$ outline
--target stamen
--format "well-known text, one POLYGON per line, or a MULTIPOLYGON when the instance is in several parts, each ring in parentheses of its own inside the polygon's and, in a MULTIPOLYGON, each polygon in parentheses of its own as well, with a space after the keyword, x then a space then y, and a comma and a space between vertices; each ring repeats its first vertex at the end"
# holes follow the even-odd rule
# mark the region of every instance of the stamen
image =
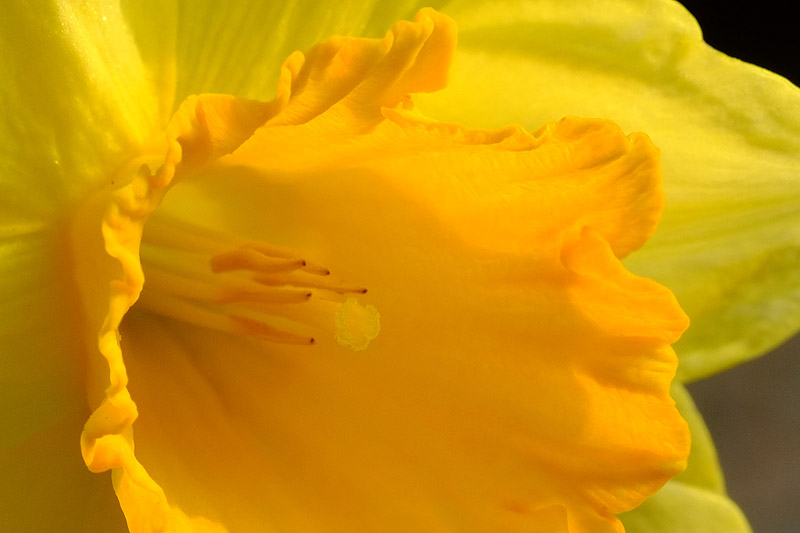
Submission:
POLYGON ((199 231, 197 227, 181 220, 155 211, 147 221, 145 237, 147 245, 154 245, 169 249, 213 255, 235 247, 239 244, 238 240, 229 235, 206 229, 199 231))
POLYGON ((214 256, 211 260, 211 268, 214 273, 227 272, 237 270, 249 270, 266 273, 283 272, 292 271, 297 269, 306 265, 305 261, 299 258, 294 259, 290 258, 286 259, 277 257, 271 257, 251 248, 239 248, 239 249, 214 256))
POLYGON ((377 335, 379 324, 377 311, 371 306, 361 306, 354 297, 344 298, 350 294, 365 294, 366 288, 334 278, 326 267, 306 260, 293 250, 261 242, 243 241, 232 236, 195 227, 185 222, 155 215, 148 221, 140 252, 145 278, 145 286, 137 305, 153 312, 219 331, 249 335, 276 343, 312 345, 316 340, 309 330, 321 329, 330 331, 339 343, 355 350, 363 349, 377 335))
POLYGON ((293 272, 280 277, 274 276, 257 274, 252 276, 252 280, 263 285, 270 286, 276 286, 285 284, 289 284, 297 286, 303 286, 331 291, 340 294, 354 293, 357 294, 366 294, 368 289, 341 281, 333 279, 320 275, 315 276, 306 275, 302 272, 293 272))
POLYGON ((255 292, 243 291, 239 291, 231 292, 217 299, 218 303, 222 304, 252 302, 268 302, 277 304, 296 303, 302 303, 309 300, 313 294, 309 291, 305 290, 286 289, 272 290, 267 289, 255 292))
POLYGON ((293 344, 303 344, 312 345, 317 341, 312 337, 303 337, 286 332, 265 323, 240 317, 231 317, 242 329, 244 333, 255 336, 274 342, 293 344))
POLYGON ((143 291, 138 305, 142 305, 148 310, 155 313, 188 322, 206 328, 222 332, 231 332, 252 335, 268 341, 287 344, 310 345, 315 343, 314 338, 293 334, 254 320, 239 316, 220 312, 197 305, 189 301, 153 291, 143 291))

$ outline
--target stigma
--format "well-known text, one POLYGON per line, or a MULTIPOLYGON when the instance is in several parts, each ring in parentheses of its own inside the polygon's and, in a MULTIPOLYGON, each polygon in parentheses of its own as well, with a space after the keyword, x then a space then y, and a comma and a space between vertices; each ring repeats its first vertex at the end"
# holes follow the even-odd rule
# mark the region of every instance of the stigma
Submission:
POLYGON ((140 255, 145 281, 136 308, 213 330, 254 337, 274 343, 313 346, 321 334, 329 335, 341 345, 356 351, 365 349, 380 331, 380 316, 374 306, 361 304, 357 298, 367 293, 367 288, 336 278, 327 267, 309 260, 295 250, 263 242, 243 240, 233 235, 206 229, 155 212, 147 222, 140 249, 140 255))

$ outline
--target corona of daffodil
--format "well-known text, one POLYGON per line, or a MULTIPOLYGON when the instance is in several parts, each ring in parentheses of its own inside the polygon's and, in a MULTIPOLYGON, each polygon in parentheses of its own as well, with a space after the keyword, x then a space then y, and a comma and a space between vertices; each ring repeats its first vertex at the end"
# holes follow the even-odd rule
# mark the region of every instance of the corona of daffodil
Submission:
POLYGON ((797 174, 800 139, 799 90, 778 77, 708 49, 690 15, 673 1, 439 1, 433 10, 415 2, 233 2, 44 2, 35 10, 18 1, 1 8, 0 251, 3 347, 0 515, 8 531, 255 532, 747 532, 747 523, 725 493, 711 440, 680 381, 695 379, 757 355, 794 331, 800 321, 797 174))

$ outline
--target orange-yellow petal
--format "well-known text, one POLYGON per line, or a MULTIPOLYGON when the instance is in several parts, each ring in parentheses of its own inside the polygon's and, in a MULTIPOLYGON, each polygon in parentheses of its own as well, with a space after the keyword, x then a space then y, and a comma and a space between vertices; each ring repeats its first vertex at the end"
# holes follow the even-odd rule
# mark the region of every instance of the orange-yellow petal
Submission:
POLYGON ((202 527, 247 531, 529 531, 620 532, 615 514, 632 508, 684 467, 689 436, 668 392, 677 362, 670 346, 688 323, 668 290, 625 271, 618 258, 638 248, 653 231, 662 205, 657 151, 643 134, 625 135, 609 121, 568 118, 532 134, 518 128, 482 132, 419 117, 408 94, 442 85, 453 40, 452 22, 427 9, 412 23, 401 23, 383 40, 336 39, 286 61, 278 102, 270 106, 206 97, 184 106, 169 132, 166 164, 139 172, 103 216, 111 296, 105 322, 98 323, 102 351, 111 365, 111 388, 84 433, 84 453, 93 468, 115 467, 115 485, 132 531, 202 527), (362 285, 370 291, 358 298, 380 312, 380 334, 361 352, 336 341, 337 310, 348 292, 361 294, 362 285), (173 178, 182 178, 144 228, 143 248, 204 290, 196 294, 149 277, 140 303, 119 322, 142 288, 142 271, 135 259, 143 224, 173 178), (269 285, 252 316, 259 326, 235 330, 252 300, 240 296, 234 307, 207 288, 269 285), (314 346, 299 346, 275 332, 293 322, 316 333, 314 346), (273 285, 307 288, 311 297, 292 303, 278 302, 273 285), (237 259, 241 245, 262 252, 258 260, 237 259), (187 236, 171 249, 171 228, 187 236), (130 427, 138 412, 135 455, 130 427), (331 282, 319 263, 346 281, 331 282), (224 265, 212 271, 213 257, 224 257, 224 265), (267 327, 271 343, 256 338, 267 327))

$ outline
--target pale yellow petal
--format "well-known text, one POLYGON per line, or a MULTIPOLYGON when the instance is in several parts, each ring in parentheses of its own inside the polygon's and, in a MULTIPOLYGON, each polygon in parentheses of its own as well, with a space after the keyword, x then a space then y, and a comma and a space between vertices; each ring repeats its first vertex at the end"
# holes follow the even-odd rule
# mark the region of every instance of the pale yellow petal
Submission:
POLYGON ((669 482, 662 490, 635 511, 623 517, 627 533, 672 533, 678 531, 682 533, 751 533, 751 529, 740 509, 727 496, 674 480, 669 482))
POLYGON ((0 19, 0 87, 5 117, 0 126, 0 167, 2 171, 0 178, 0 220, 5 224, 29 220, 53 222, 67 213, 89 191, 113 178, 113 174, 129 155, 141 149, 166 122, 169 110, 163 106, 163 95, 152 82, 149 69, 141 57, 135 36, 121 7, 115 2, 43 2, 35 9, 22 2, 8 2, 0 19))
MULTIPOLYGON (((4 530, 17 532, 40 531, 57 531, 67 533, 84 533, 88 531, 118 533, 127 532, 125 521, 111 485, 110 474, 96 475, 88 471, 76 450, 76 436, 87 416, 86 408, 65 415, 48 427, 38 429, 35 434, 19 440, 13 446, 3 446, 0 452, 0 473, 3 481, 0 485, 0 513, 4 530)), ((3 430, 15 429, 12 422, 4 417, 3 430)))
POLYGON ((412 17, 416 11, 428 3, 415 0, 385 2, 373 0, 365 1, 302 0, 289 2, 253 2, 240 0, 222 3, 214 0, 186 0, 178 3, 176 60, 178 77, 177 94, 178 101, 190 95, 205 92, 224 93, 261 100, 272 99, 281 63, 293 52, 307 49, 318 42, 336 34, 380 37, 398 20, 412 17))

